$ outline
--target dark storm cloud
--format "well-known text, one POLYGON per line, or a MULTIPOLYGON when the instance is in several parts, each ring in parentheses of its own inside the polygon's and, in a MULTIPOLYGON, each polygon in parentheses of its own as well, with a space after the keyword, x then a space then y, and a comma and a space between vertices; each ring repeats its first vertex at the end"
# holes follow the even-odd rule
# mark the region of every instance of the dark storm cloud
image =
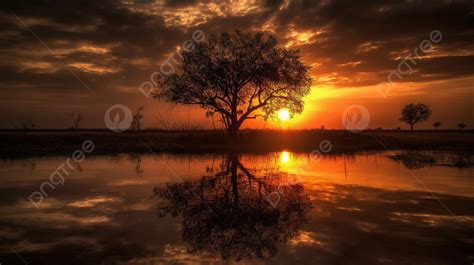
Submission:
MULTIPOLYGON (((85 0, 87 1, 38 1, 34 3, 23 1, 10 1, 5 4, 6 8, 0 15, 0 19, 6 23, 9 27, 3 26, 0 33, 1 40, 0 55, 3 75, 0 82, 12 85, 16 82, 28 82, 33 86, 53 89, 57 87, 69 88, 81 86, 68 71, 64 71, 64 63, 96 89, 100 89, 111 83, 120 84, 120 80, 131 72, 126 72, 132 65, 143 64, 134 68, 153 70, 153 66, 163 59, 164 54, 173 50, 176 44, 186 37, 181 29, 165 26, 163 18, 142 12, 135 12, 124 7, 120 2, 111 0, 101 1, 85 0), (30 30, 43 41, 44 45, 32 34, 30 30), (43 46, 48 46, 49 50, 43 46)), ((146 72, 134 76, 136 85, 146 77, 146 72)))
POLYGON ((285 44, 293 41, 292 46, 301 49, 303 57, 307 64, 313 64, 313 74, 322 76, 335 74, 344 77, 334 83, 338 85, 364 85, 381 83, 389 72, 395 70, 400 61, 434 30, 440 30, 443 34, 443 40, 435 46, 435 51, 420 59, 415 67, 418 74, 401 81, 459 77, 472 74, 472 61, 470 57, 473 50, 474 30, 473 1, 377 1, 373 0, 357 1, 312 1, 296 0, 292 1, 274 0, 257 1, 258 7, 244 14, 233 12, 233 7, 243 4, 237 1, 211 1, 207 3, 220 3, 219 15, 215 15, 211 9, 196 9, 208 17, 196 21, 205 21, 199 24, 166 25, 166 19, 185 8, 197 7, 198 3, 193 0, 166 0, 157 12, 157 1, 118 1, 114 0, 98 1, 89 0, 77 1, 41 1, 32 2, 11 0, 4 3, 5 8, 0 15, 0 57, 4 75, 0 78, 0 83, 12 85, 18 80, 42 87, 76 87, 71 82, 67 82, 67 75, 57 57, 67 64, 87 81, 100 88, 111 85, 140 84, 175 47, 188 38, 189 29, 201 29, 208 34, 237 29, 245 30, 261 30, 264 25, 285 44), (23 24, 27 25, 53 52, 54 56, 47 51, 23 24), (296 41, 305 33, 309 36, 301 42, 296 41), (168 6, 172 13, 165 14, 168 6))
POLYGON ((267 0, 263 1, 263 7, 277 8, 281 6, 285 1, 283 0, 267 0))
POLYGON ((165 0, 165 4, 168 6, 175 7, 179 7, 188 6, 194 4, 195 4, 199 1, 193 0, 165 0))
POLYGON ((468 59, 474 49, 473 41, 474 33, 474 1, 372 1, 323 1, 316 3, 312 1, 291 1, 287 7, 276 14, 275 24, 276 32, 287 32, 291 24, 299 31, 310 30, 322 32, 315 36, 313 43, 299 46, 309 60, 324 62, 315 69, 316 73, 324 74, 339 72, 350 78, 357 72, 368 72, 374 80, 365 79, 361 80, 341 81, 339 85, 360 85, 375 84, 390 71, 394 70, 403 58, 394 59, 407 51, 413 51, 423 39, 428 39, 431 31, 438 30, 442 32, 443 38, 440 43, 435 44, 435 53, 429 55, 435 56, 442 55, 450 58, 440 59, 422 58, 415 68, 424 75, 410 76, 410 80, 416 79, 421 80, 431 74, 439 74, 443 78, 451 78, 473 73, 472 63, 468 59), (360 62, 357 66, 347 69, 341 69, 340 65, 351 62, 360 62), (373 49, 366 51, 361 51, 359 47, 374 45, 373 49))

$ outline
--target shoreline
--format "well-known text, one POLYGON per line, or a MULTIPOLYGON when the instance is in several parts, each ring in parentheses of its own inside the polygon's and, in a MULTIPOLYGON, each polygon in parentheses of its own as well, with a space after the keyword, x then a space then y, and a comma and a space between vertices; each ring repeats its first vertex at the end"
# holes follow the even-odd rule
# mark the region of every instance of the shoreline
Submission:
POLYGON ((474 131, 389 131, 377 130, 355 133, 339 130, 291 130, 287 131, 267 130, 243 130, 236 141, 232 141, 224 132, 211 130, 177 131, 154 130, 134 131, 116 133, 105 130, 34 130, 30 131, 12 130, 0 130, 0 136, 2 140, 0 147, 0 158, 7 158, 71 154, 75 150, 86 140, 93 140, 95 147, 94 154, 101 155, 124 153, 189 153, 193 154, 212 153, 263 153, 283 151, 300 152, 310 152, 317 149, 320 143, 325 140, 330 142, 332 146, 331 153, 354 153, 370 151, 398 150, 439 151, 457 152, 470 154, 474 152, 474 131))

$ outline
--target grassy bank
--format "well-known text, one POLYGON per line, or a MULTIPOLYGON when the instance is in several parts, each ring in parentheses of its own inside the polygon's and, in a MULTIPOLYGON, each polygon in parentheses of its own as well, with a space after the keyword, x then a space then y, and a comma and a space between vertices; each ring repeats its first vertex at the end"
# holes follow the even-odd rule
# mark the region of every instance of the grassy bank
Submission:
POLYGON ((333 130, 306 130, 284 131, 258 130, 243 130, 238 141, 231 141, 223 132, 206 130, 192 131, 176 131, 148 130, 137 132, 114 133, 106 130, 80 130, 76 131, 58 130, 40 130, 26 131, 4 130, 0 132, 1 139, 0 152, 0 157, 31 156, 39 156, 55 154, 69 154, 80 147, 83 141, 92 140, 95 144, 95 154, 102 154, 129 152, 146 153, 157 152, 188 152, 192 153, 211 152, 241 152, 258 153, 284 150, 309 152, 318 148, 319 143, 324 140, 330 141, 333 147, 331 152, 351 152, 372 151, 389 149, 420 150, 439 150, 471 153, 474 148, 474 131, 417 131, 413 132, 405 131, 368 131, 357 133, 333 130))

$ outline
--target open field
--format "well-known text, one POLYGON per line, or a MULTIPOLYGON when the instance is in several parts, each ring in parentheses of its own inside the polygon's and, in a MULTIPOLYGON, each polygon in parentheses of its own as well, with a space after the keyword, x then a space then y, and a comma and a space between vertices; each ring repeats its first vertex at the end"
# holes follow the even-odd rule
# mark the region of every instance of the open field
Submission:
POLYGON ((80 130, 76 131, 58 130, 42 130, 27 131, 5 130, 0 132, 2 140, 0 147, 0 157, 29 156, 39 156, 57 154, 69 154, 81 146, 82 141, 91 140, 95 143, 94 154, 109 154, 127 152, 145 153, 162 152, 210 153, 215 152, 236 152, 259 153, 283 150, 309 152, 318 148, 319 143, 324 140, 330 141, 332 145, 332 152, 355 152, 385 150, 437 150, 470 153, 474 150, 474 131, 382 131, 378 130, 356 133, 334 130, 305 130, 283 131, 261 130, 242 130, 238 141, 232 141, 221 131, 200 130, 196 131, 179 131, 147 130, 136 132, 115 133, 104 130, 80 130))

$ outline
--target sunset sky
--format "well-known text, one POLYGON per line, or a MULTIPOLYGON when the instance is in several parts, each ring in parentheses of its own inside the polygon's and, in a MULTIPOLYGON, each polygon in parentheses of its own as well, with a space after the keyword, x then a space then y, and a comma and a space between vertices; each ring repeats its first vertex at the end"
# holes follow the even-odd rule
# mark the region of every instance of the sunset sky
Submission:
POLYGON ((85 117, 82 128, 104 128, 104 114, 113 104, 123 104, 134 110, 144 105, 144 127, 171 128, 209 128, 214 127, 201 110, 182 106, 174 106, 145 97, 139 89, 161 65, 198 31, 203 33, 205 39, 214 34, 237 29, 243 31, 264 31, 277 37, 281 46, 300 50, 303 63, 310 65, 314 81, 311 94, 307 97, 304 112, 289 121, 249 121, 243 127, 258 128, 318 128, 322 125, 330 129, 342 128, 341 116, 345 109, 352 105, 363 105, 370 111, 370 128, 409 128, 398 121, 401 107, 409 102, 431 104, 433 114, 430 120, 415 128, 431 128, 433 121, 443 122, 442 128, 455 128, 456 124, 462 122, 470 129, 474 128, 474 1, 397 1, 366 0, 362 1, 258 0, 227 1, 223 0, 198 1, 190 0, 127 0, 35 1, 5 0, 0 11, 0 111, 3 117, 0 121, 0 128, 15 128, 26 119, 32 119, 38 128, 66 128, 72 125, 71 113, 82 113, 85 117), (406 66, 396 69, 404 61, 410 64, 410 73, 401 74, 402 78, 395 78, 392 88, 381 93, 378 84, 386 82, 390 72, 408 71, 406 66), (429 41, 433 31, 440 32, 443 37, 415 59, 413 54, 425 40, 429 41))

